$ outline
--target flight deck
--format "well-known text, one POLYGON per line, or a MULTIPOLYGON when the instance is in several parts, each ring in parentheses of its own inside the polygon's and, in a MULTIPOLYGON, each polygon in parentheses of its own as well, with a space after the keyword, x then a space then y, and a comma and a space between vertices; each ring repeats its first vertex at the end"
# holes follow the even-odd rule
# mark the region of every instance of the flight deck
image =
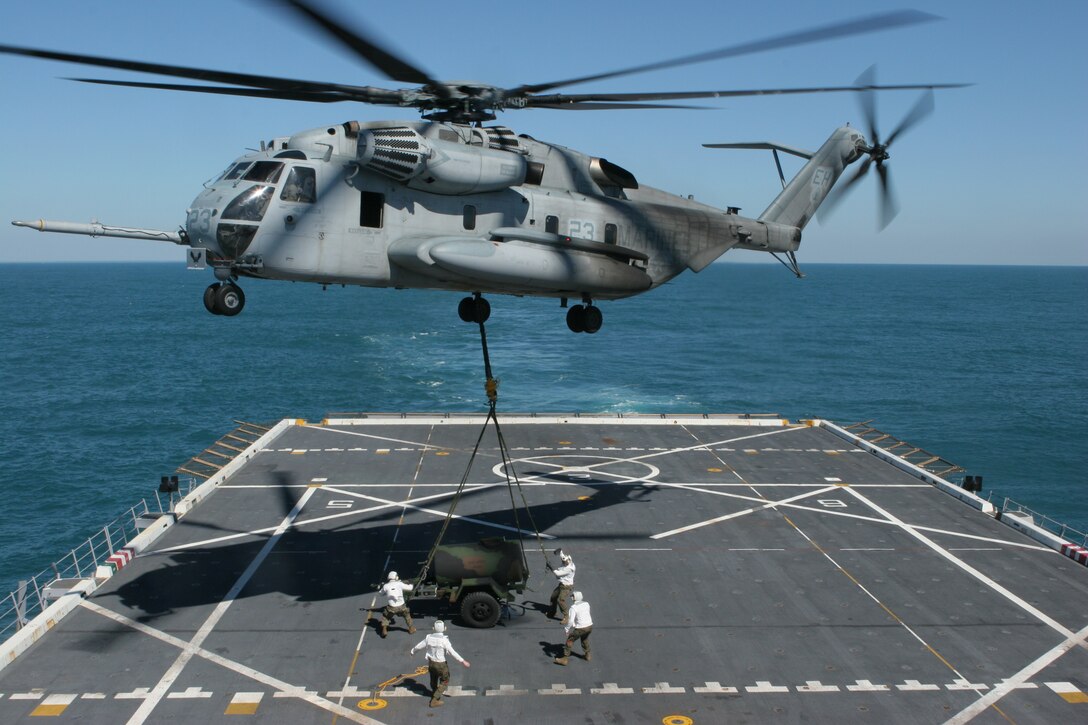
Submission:
POLYGON ((1088 723, 1088 568, 1001 522, 981 499, 931 482, 906 465, 896 465, 829 423, 740 416, 499 416, 517 482, 511 490, 493 427, 487 429, 444 537, 447 544, 499 537, 523 539, 531 588, 508 605, 495 628, 468 628, 445 602, 420 597, 409 601, 419 632, 409 635, 399 619, 383 640, 377 630, 378 588, 390 569, 414 578, 443 525, 485 420, 481 415, 371 415, 314 422, 284 420, 183 501, 123 566, 86 597, 70 593, 71 611, 0 670, 0 721, 11 723, 38 716, 88 723, 224 722, 311 723, 634 723, 704 725, 732 722, 1088 723), (561 546, 578 565, 575 586, 593 607, 592 661, 576 645, 567 666, 554 664, 564 639, 563 627, 544 615, 555 580, 544 563, 561 546), (452 681, 443 707, 432 710, 426 673, 384 684, 425 664, 422 654, 408 655, 439 617, 447 620, 451 642, 472 667, 450 662, 452 681))

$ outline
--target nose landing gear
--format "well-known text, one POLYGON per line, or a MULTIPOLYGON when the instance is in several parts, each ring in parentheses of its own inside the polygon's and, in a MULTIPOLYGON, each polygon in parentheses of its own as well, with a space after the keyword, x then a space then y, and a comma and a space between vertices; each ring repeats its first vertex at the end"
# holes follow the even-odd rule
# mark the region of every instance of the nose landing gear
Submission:
POLYGON ((242 289, 232 282, 212 283, 204 292, 203 297, 204 306, 213 315, 234 316, 241 312, 245 304, 245 297, 242 289))

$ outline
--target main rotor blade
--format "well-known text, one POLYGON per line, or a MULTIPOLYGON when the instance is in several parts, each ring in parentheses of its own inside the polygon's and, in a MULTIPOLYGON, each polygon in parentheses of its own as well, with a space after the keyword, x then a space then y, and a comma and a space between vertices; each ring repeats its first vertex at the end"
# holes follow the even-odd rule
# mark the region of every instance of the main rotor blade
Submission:
POLYGON ((347 101, 365 102, 372 104, 399 105, 400 94, 380 89, 358 89, 350 93, 343 91, 295 91, 275 89, 181 84, 113 80, 86 78, 66 78, 73 81, 93 84, 145 88, 224 95, 325 103, 347 101), (369 93, 363 91, 375 91, 369 93))
POLYGON ((781 35, 716 50, 609 72, 538 84, 527 84, 507 91, 507 95, 533 94, 559 87, 667 68, 704 62, 729 57, 733 57, 800 45, 836 38, 873 32, 941 19, 937 16, 914 10, 906 10, 869 16, 781 35))
POLYGON ((619 93, 563 94, 540 95, 530 96, 527 105, 579 103, 590 101, 642 101, 740 97, 751 96, 778 95, 841 92, 857 92, 862 93, 878 90, 921 90, 959 88, 971 84, 926 84, 831 86, 825 87, 764 89, 705 91, 675 92, 619 93))
POLYGON ((899 125, 889 136, 885 144, 889 146, 899 135, 908 130, 915 125, 921 120, 934 111, 934 97, 932 91, 926 91, 899 125))
POLYGON ((334 18, 325 11, 319 10, 311 3, 300 0, 281 0, 287 5, 348 48, 361 58, 393 80, 433 86, 440 95, 444 89, 425 72, 380 46, 357 31, 348 30, 344 23, 334 18))
POLYGON ((540 103, 534 98, 530 98, 527 107, 532 108, 544 108, 558 110, 596 110, 653 109, 714 110, 710 107, 672 104, 594 102, 548 102, 540 103))
POLYGON ((320 93, 332 91, 350 91, 357 87, 331 83, 282 78, 145 62, 12 46, 0 45, 0 53, 47 59, 86 65, 149 73, 219 83, 289 91, 307 91, 320 93))

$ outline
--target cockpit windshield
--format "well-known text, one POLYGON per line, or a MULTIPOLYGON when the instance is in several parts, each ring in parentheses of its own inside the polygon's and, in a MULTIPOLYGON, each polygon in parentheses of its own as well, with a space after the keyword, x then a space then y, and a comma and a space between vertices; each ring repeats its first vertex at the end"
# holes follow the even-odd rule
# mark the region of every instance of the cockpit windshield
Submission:
POLYGON ((250 166, 250 162, 240 162, 242 163, 237 163, 228 168, 221 178, 223 180, 232 180, 240 178, 246 169, 250 166))
POLYGON ((221 218, 224 219, 257 222, 261 221, 273 196, 274 186, 256 185, 244 191, 231 202, 224 211, 221 218))
POLYGON ((244 177, 245 180, 271 184, 275 184, 278 180, 284 165, 282 162, 272 161, 258 161, 253 164, 244 177))

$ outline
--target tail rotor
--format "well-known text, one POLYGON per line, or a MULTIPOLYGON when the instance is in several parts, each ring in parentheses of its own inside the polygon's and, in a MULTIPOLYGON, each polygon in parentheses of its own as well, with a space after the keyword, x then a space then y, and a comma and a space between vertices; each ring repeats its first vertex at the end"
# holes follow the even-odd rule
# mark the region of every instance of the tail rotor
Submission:
POLYGON ((871 66, 857 78, 856 87, 863 89, 858 95, 866 126, 869 143, 858 148, 866 156, 857 171, 841 186, 834 189, 825 200, 820 212, 821 221, 826 219, 839 204, 851 188, 867 174, 871 167, 875 165, 880 187, 880 229, 887 227, 898 213, 899 209, 892 187, 886 162, 890 157, 887 150, 896 139, 935 110, 932 90, 926 91, 885 141, 881 142, 877 123, 874 92, 875 82, 875 66, 871 66))

